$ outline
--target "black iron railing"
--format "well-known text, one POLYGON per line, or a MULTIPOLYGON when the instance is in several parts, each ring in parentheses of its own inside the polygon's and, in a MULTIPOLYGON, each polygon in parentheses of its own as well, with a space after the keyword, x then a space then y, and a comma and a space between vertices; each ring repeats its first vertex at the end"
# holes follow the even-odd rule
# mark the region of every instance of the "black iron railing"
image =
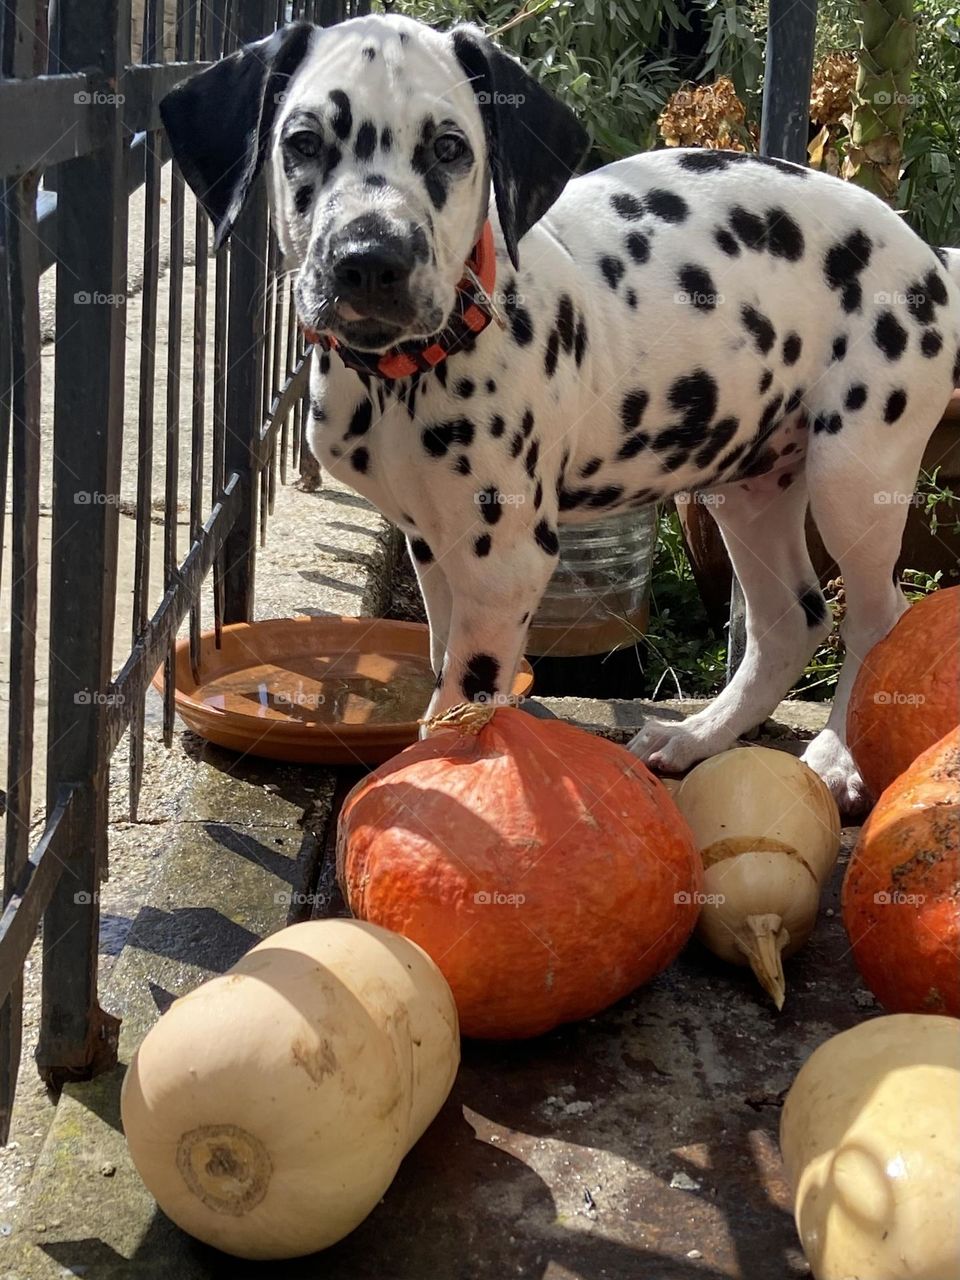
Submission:
POLYGON ((195 70, 294 17, 330 24, 369 6, 332 0, 15 0, 4 0, 0 27, 0 514, 9 547, 10 648, 3 902, 0 935, 0 1140, 6 1141, 21 1054, 23 964, 42 924, 43 950, 39 1070, 51 1085, 96 1073, 115 1061, 117 1022, 98 1005, 99 886, 107 870, 109 761, 125 732, 130 734, 130 809, 135 816, 142 778, 145 693, 158 666, 164 664, 163 732, 169 743, 173 727, 172 649, 179 629, 187 617, 192 654, 198 651, 202 583, 212 571, 214 625, 251 617, 257 535, 272 508, 277 472, 301 454, 306 362, 287 287, 276 284, 278 259, 262 186, 217 260, 208 254, 209 224, 169 165, 157 106, 168 89, 195 70), (41 275, 57 266, 52 433, 42 407, 40 286, 41 275), (136 450, 132 582, 119 582, 118 558, 123 448, 136 450), (128 324, 128 208, 132 194, 143 200, 142 283, 134 344, 128 324), (50 506, 48 642, 38 653, 38 602, 44 599, 40 534, 41 498, 50 506), (115 623, 120 585, 133 594, 129 649, 118 663, 115 623), (47 742, 35 741, 37 676, 48 663, 47 742), (31 791, 35 760, 46 750, 46 804, 31 791), (161 232, 168 240, 168 270, 160 270, 161 232), (165 357, 158 359, 158 321, 166 327, 165 357), (151 539, 160 504, 163 542, 151 539), (187 508, 186 537, 177 520, 180 506, 187 508))

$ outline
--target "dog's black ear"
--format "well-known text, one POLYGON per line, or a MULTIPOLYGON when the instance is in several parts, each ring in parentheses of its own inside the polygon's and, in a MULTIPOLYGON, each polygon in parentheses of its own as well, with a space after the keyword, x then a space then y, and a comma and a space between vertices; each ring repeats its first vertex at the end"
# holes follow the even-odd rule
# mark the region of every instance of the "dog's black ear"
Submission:
POLYGON ((174 88, 160 103, 160 113, 175 157, 186 180, 214 223, 214 248, 219 249, 229 235, 261 169, 279 101, 292 74, 302 62, 316 27, 303 21, 283 27, 266 38, 246 46, 174 88))
POLYGON ((497 48, 490 39, 470 27, 455 28, 452 33, 454 52, 473 83, 486 134, 498 214, 509 255, 515 267, 519 267, 517 247, 519 239, 549 210, 578 166, 589 145, 589 136, 572 112, 539 85, 518 63, 497 48))

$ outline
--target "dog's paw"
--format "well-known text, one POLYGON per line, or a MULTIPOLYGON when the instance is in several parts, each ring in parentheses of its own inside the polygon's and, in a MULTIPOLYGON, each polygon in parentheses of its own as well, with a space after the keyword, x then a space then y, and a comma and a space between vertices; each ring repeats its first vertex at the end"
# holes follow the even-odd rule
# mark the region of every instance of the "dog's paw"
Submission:
POLYGON ((668 773, 681 773, 697 762, 732 746, 735 740, 733 736, 714 726, 697 725, 692 717, 689 721, 672 722, 648 721, 643 728, 628 744, 628 749, 653 769, 668 773))
POLYGON ((851 821, 862 816, 870 807, 872 799, 847 747, 833 730, 825 729, 815 737, 801 757, 802 761, 815 771, 824 781, 836 800, 843 821, 851 821))

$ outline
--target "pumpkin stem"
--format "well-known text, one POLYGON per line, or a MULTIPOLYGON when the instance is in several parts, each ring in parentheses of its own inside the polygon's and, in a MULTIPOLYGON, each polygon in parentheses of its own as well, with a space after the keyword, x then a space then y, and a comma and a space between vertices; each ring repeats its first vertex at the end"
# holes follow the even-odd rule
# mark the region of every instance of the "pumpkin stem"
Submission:
POLYGON ((747 937, 737 937, 737 944, 747 957, 751 968, 763 988, 772 998, 778 1010, 782 1010, 786 989, 782 961, 782 951, 789 941, 789 933, 780 915, 772 913, 748 916, 745 921, 747 937))
POLYGON ((465 703, 459 704, 436 716, 418 721, 431 732, 444 728, 451 728, 462 733, 478 734, 491 720, 497 708, 494 702, 488 703, 465 703))

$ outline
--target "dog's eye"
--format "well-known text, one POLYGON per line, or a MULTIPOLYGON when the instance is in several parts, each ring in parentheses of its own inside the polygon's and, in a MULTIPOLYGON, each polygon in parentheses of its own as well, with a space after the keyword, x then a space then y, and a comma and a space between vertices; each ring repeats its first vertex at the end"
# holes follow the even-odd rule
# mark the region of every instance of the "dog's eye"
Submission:
POLYGON ((435 139, 433 145, 434 152, 438 160, 443 163, 451 163, 462 159, 468 154, 469 150, 467 142, 459 133, 451 132, 439 134, 435 139))
POLYGON ((322 141, 317 134, 304 130, 291 134, 284 140, 286 145, 295 155, 307 159, 317 158, 322 148, 322 141))

